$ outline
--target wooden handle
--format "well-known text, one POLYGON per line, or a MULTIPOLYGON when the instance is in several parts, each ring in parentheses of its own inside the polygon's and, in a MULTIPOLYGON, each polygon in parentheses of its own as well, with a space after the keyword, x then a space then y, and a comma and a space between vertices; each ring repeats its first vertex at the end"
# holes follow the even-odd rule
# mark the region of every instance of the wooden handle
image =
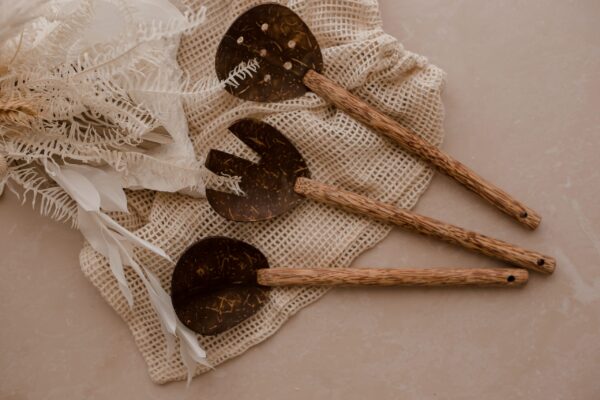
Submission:
POLYGON ((435 237, 466 248, 507 262, 517 266, 548 274, 553 272, 556 264, 554 259, 536 252, 524 249, 512 244, 452 225, 424 216, 350 192, 306 178, 297 178, 295 185, 295 192, 308 198, 321 202, 337 206, 349 211, 369 216, 375 219, 392 223, 401 227, 415 230, 423 234, 435 237))
POLYGON ((292 286, 296 285, 315 286, 352 286, 365 285, 388 286, 480 286, 503 287, 516 287, 524 285, 528 280, 528 272, 522 269, 512 268, 439 268, 417 269, 339 268, 309 268, 305 269, 287 268, 274 268, 272 269, 258 269, 257 274, 258 284, 266 286, 292 286))
POLYGON ((531 229, 537 228, 541 221, 541 217, 533 210, 519 202, 501 189, 485 180, 465 165, 454 159, 381 112, 372 107, 333 81, 313 70, 308 70, 303 79, 304 84, 318 95, 359 121, 394 140, 406 150, 430 163, 440 171, 455 179, 469 189, 482 197, 499 209, 531 229))

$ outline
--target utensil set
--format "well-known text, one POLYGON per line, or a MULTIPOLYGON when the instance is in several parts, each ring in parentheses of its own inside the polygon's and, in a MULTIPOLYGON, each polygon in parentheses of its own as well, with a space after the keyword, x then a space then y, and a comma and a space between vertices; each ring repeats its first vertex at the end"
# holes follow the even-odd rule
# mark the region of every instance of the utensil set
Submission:
MULTIPOLYGON (((348 91, 323 74, 323 60, 318 42, 306 24, 289 8, 276 4, 263 4, 250 9, 235 20, 224 36, 217 50, 215 66, 218 78, 225 80, 238 65, 256 60, 261 68, 236 85, 226 85, 227 92, 244 100, 262 102, 278 102, 302 96, 310 90, 360 122, 394 141, 404 149, 451 177, 527 228, 536 229, 542 219, 538 214, 442 151, 348 91)), ((520 287, 528 281, 528 271, 517 268, 439 268, 411 269, 353 268, 341 269, 318 266, 314 268, 269 268, 266 257, 252 245, 231 238, 210 237, 201 240, 186 250, 179 260, 173 273, 171 293, 173 304, 180 320, 191 329, 203 335, 214 335, 226 331, 256 313, 268 300, 268 289, 273 286, 305 285, 452 286, 520 287)), ((515 266, 547 274, 554 272, 556 262, 552 257, 422 215, 312 179, 307 163, 297 148, 278 130, 262 121, 251 119, 241 119, 228 128, 232 133, 261 157, 257 163, 214 149, 209 152, 205 166, 215 174, 241 177, 240 186, 244 195, 207 189, 206 196, 211 208, 228 220, 249 222, 271 219, 290 211, 306 199, 322 202, 342 209, 424 234, 503 261, 515 266)))

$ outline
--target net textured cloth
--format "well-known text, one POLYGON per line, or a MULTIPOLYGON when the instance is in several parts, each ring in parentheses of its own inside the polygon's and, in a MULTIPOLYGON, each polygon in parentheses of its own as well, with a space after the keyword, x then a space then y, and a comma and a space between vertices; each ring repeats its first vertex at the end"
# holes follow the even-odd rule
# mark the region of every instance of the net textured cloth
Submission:
MULTIPOLYGON (((261 119, 276 127, 292 141, 306 159, 314 179, 407 208, 412 208, 430 181, 433 172, 426 165, 403 151, 397 146, 311 93, 297 99, 271 104, 248 102, 234 97, 220 89, 185 104, 189 132, 198 160, 203 160, 210 149, 215 148, 255 160, 255 156, 226 129, 236 120, 247 117, 261 119)), ((223 235, 252 243, 266 255, 272 267, 346 267, 363 251, 373 246, 387 235, 391 226, 307 200, 291 212, 272 220, 253 223, 238 223, 225 220, 212 210, 205 199, 176 194, 147 191, 130 191, 128 195, 130 214, 114 215, 116 220, 140 237, 164 249, 174 261, 170 262, 143 250, 135 251, 139 261, 157 275, 167 290, 176 260, 189 245, 206 236, 223 235)), ((431 143, 438 145, 442 142, 443 108, 440 97, 445 73, 421 56, 405 50, 398 40, 383 32, 377 1, 371 0, 300 0, 283 2, 303 18, 320 43, 325 65, 324 74, 403 124, 431 143)), ((177 351, 167 358, 167 344, 141 282, 129 270, 128 277, 134 296, 134 307, 130 309, 120 292, 106 260, 86 244, 80 255, 82 271, 128 325, 145 360, 152 380, 159 383, 186 379, 186 370, 177 351)), ((291 316, 327 292, 327 288, 278 288, 271 291, 269 302, 259 313, 232 329, 217 336, 199 338, 211 364, 216 366, 268 338, 291 316)), ((257 2, 211 0, 203 3, 208 8, 207 22, 193 33, 182 38, 178 56, 179 65, 194 80, 215 76, 214 58, 219 41, 234 19, 257 2)), ((209 371, 206 367, 198 366, 196 374, 209 371)), ((192 9, 200 6, 190 1, 192 9)))

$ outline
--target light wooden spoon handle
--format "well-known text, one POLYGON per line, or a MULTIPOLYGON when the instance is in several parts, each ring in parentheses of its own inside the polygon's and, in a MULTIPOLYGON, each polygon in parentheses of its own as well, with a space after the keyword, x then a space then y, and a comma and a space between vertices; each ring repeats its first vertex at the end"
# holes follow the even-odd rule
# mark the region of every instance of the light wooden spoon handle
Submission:
POLYGON ((364 285, 387 286, 480 286, 503 287, 516 287, 524 285, 528 280, 528 272, 522 269, 514 268, 443 268, 409 269, 350 268, 308 268, 304 269, 288 268, 272 268, 270 269, 258 269, 257 274, 258 284, 266 286, 293 286, 297 285, 312 286, 360 286, 364 285))
POLYGON ((533 230, 541 223, 541 217, 532 209, 519 202, 504 191, 481 177, 469 168, 424 140, 391 118, 374 108, 333 81, 313 70, 309 70, 303 78, 303 83, 315 93, 352 117, 395 141, 406 150, 430 163, 440 171, 455 179, 467 188, 476 193, 493 205, 522 224, 533 230))
POLYGON ((515 245, 449 224, 381 202, 319 182, 306 178, 297 178, 294 188, 295 192, 310 199, 340 207, 346 210, 364 215, 405 228, 411 229, 426 235, 438 238, 482 254, 490 256, 517 266, 548 274, 554 271, 556 263, 554 259, 536 252, 524 249, 515 245))

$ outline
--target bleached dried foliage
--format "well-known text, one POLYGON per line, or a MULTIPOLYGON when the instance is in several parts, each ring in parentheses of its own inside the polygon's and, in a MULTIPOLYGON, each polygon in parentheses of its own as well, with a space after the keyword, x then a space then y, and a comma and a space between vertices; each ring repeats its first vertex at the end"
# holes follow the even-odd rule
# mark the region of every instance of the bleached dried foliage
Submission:
POLYGON ((203 189, 204 171, 195 156, 185 126, 166 120, 164 116, 182 111, 181 100, 221 89, 225 83, 233 85, 257 69, 256 61, 241 65, 223 83, 208 78, 192 84, 180 71, 174 59, 180 35, 192 31, 206 19, 205 10, 181 12, 165 0, 154 0, 141 3, 131 0, 24 1, 0 0, 0 194, 7 181, 11 187, 19 187, 24 202, 30 200, 42 214, 77 226, 95 249, 107 258, 123 294, 131 304, 133 300, 123 270, 124 265, 131 267, 147 288, 150 300, 160 317, 166 335, 180 337, 182 357, 191 371, 193 362, 202 362, 205 356, 194 335, 177 321, 168 296, 153 274, 135 261, 131 246, 139 246, 167 258, 161 249, 137 238, 112 220, 105 212, 128 210, 123 188, 131 186, 162 190, 203 189), (150 4, 168 9, 160 18, 150 18, 137 7, 146 7, 150 4), (156 176, 136 176, 132 168, 150 164, 156 176), (114 18, 116 34, 108 30, 114 18))

